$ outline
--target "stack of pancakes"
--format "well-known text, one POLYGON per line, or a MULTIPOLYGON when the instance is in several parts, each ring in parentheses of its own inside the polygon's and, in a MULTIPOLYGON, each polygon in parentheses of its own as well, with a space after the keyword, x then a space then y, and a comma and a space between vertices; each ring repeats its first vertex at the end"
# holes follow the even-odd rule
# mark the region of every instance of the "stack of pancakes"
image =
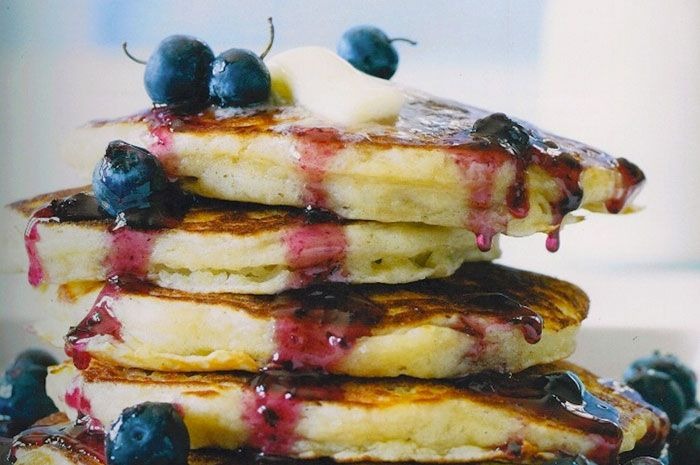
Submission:
POLYGON ((75 163, 89 171, 114 138, 149 148, 195 200, 180 222, 161 229, 114 228, 87 188, 53 193, 11 205, 12 212, 25 224, 30 282, 39 289, 48 311, 35 329, 50 341, 65 348, 72 361, 49 369, 47 392, 62 412, 16 438, 13 450, 19 464, 104 464, 103 432, 125 408, 148 400, 177 404, 191 435, 191 463, 223 464, 320 459, 343 462, 476 462, 539 463, 555 457, 585 455, 603 465, 616 464, 619 456, 658 452, 668 430, 667 419, 623 385, 602 379, 563 360, 573 352, 577 331, 588 310, 588 298, 579 288, 564 281, 491 263, 498 255, 498 234, 548 233, 547 248, 556 250, 561 226, 578 207, 616 213, 624 210, 643 180, 642 172, 625 160, 481 110, 407 91, 407 100, 396 121, 347 129, 323 121, 298 106, 267 106, 241 110, 210 109, 196 115, 177 115, 160 108, 119 120, 94 122, 80 131, 70 147, 75 163), (506 125, 513 123, 528 138, 514 143, 506 125))

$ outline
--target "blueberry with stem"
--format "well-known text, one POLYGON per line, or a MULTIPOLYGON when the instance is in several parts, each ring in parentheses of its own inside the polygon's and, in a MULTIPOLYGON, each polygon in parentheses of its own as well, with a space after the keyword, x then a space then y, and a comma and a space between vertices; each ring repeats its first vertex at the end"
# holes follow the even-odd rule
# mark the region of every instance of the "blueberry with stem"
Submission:
POLYGON ((418 42, 405 38, 390 38, 379 28, 367 25, 360 25, 347 30, 342 36, 337 45, 337 53, 354 67, 367 74, 384 79, 390 79, 396 72, 399 60, 398 53, 393 45, 394 42, 405 42, 415 46, 418 42))
POLYGON ((268 18, 270 30, 270 38, 267 46, 260 56, 247 49, 233 48, 218 55, 212 64, 212 75, 209 84, 209 92, 213 101, 220 106, 225 107, 235 106, 240 107, 262 102, 268 99, 271 89, 271 79, 269 71, 263 61, 271 49, 274 41, 274 26, 272 18, 268 18))
POLYGON ((163 40, 149 58, 147 62, 137 59, 128 50, 125 42, 122 47, 126 55, 135 62, 146 65, 144 76, 144 83, 148 94, 155 105, 163 105, 187 109, 200 108, 208 103, 208 84, 211 74, 211 64, 214 58, 214 54, 207 44, 193 37, 185 35, 172 35, 163 40))

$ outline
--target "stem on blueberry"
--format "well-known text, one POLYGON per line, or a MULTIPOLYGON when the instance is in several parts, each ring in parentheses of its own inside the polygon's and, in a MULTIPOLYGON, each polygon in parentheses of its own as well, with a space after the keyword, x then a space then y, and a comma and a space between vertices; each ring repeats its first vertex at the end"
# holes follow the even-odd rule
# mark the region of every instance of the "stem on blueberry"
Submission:
POLYGON ((147 62, 143 60, 139 59, 135 57, 128 51, 127 46, 127 42, 123 42, 122 44, 122 48, 127 57, 131 59, 133 61, 140 64, 145 65, 147 64, 147 62))
POLYGON ((407 38, 403 38, 399 37, 401 38, 395 38, 389 39, 390 44, 391 43, 396 41, 409 43, 411 45, 416 46, 417 44, 417 42, 413 40, 407 38))
POLYGON ((266 48, 260 55, 260 59, 264 59, 270 51, 272 47, 274 40, 275 35, 275 31, 273 22, 272 17, 269 17, 268 20, 270 28, 270 38, 266 48))

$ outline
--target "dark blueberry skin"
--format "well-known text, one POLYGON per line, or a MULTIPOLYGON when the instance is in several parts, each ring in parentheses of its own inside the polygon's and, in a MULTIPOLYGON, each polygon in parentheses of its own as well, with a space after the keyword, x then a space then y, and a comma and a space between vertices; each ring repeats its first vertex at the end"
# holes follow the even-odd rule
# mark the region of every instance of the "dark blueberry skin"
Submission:
POLYGON ((583 456, 579 456, 573 457, 560 458, 549 461, 543 465, 596 465, 595 463, 589 460, 583 456))
POLYGON ((135 406, 125 409, 120 416, 111 426, 105 440, 105 449, 108 465, 187 465, 190 442, 189 434, 181 416, 172 404, 146 402, 135 406))
POLYGON ((147 93, 155 105, 161 105, 191 107, 202 107, 208 102, 208 85, 211 74, 211 64, 214 58, 214 54, 207 44, 189 36, 183 35, 173 35, 164 39, 150 57, 147 62, 144 77, 144 82, 147 93))
POLYGON ((14 364, 16 366, 30 364, 47 367, 53 365, 57 365, 58 363, 57 359, 52 355, 45 351, 40 349, 27 349, 19 354, 16 358, 14 364))
POLYGON ((212 100, 220 106, 225 107, 233 106, 240 107, 262 102, 267 100, 270 94, 271 86, 270 73, 262 59, 249 50, 233 48, 218 55, 212 64, 212 75, 209 84, 209 92, 212 100))
POLYGON ((688 411, 679 425, 676 433, 669 443, 669 451, 670 465, 695 465, 700 464, 700 410, 693 409, 688 411))
POLYGON ((641 358, 634 361, 627 370, 624 375, 625 380, 635 377, 638 373, 651 369, 668 374, 678 385, 683 391, 688 407, 695 404, 697 393, 697 378, 695 373, 675 356, 669 354, 663 355, 657 351, 650 356, 641 358))
POLYGON ((58 411, 46 393, 45 384, 47 373, 47 366, 42 363, 49 362, 48 354, 43 353, 40 357, 37 350, 30 354, 24 352, 22 358, 15 361, 6 371, 0 380, 0 436, 10 437, 31 426, 34 422, 58 411), (32 359, 40 362, 33 364, 32 359))
POLYGON ((399 58, 396 50, 391 41, 383 31, 373 26, 363 25, 351 28, 344 33, 337 44, 337 53, 354 67, 367 74, 384 79, 390 79, 397 70, 399 58))
POLYGON ((128 144, 122 141, 114 141, 109 144, 105 155, 95 168, 93 175, 93 190, 101 208, 114 217, 129 210, 150 208, 151 204, 151 199, 154 194, 164 191, 168 184, 164 170, 159 160, 145 149, 128 144))
POLYGON ((486 117, 480 119, 475 122, 471 132, 473 137, 477 139, 484 139, 491 143, 498 144, 510 152, 515 155, 523 156, 527 151, 531 145, 531 141, 532 131, 528 129, 519 123, 502 113, 494 113, 486 117))
POLYGON ((685 396, 682 390, 672 377, 665 373, 651 369, 639 373, 635 376, 626 380, 627 384, 638 392, 644 400, 664 411, 668 416, 670 421, 674 424, 678 423, 682 418, 687 407, 685 396))

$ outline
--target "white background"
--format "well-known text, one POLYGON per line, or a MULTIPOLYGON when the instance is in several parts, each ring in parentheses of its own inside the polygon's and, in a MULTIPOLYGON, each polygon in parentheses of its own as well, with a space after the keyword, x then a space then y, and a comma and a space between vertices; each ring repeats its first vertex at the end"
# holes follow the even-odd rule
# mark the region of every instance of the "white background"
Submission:
MULTIPOLYGON (((545 252, 543 236, 503 241, 504 263, 550 274, 575 282, 589 293, 593 303, 576 358, 610 375, 617 375, 628 360, 654 348, 673 350, 700 369, 700 149, 700 3, 692 0, 562 1, 274 1, 128 1, 0 1, 0 203, 4 204, 23 197, 84 182, 61 161, 58 149, 66 132, 92 118, 119 116, 149 105, 142 84, 142 68, 123 57, 119 44, 128 39, 135 54, 145 57, 169 33, 189 33, 208 41, 217 53, 233 46, 262 50, 267 39, 266 18, 273 15, 278 35, 273 52, 301 45, 317 44, 332 47, 346 28, 361 23, 377 24, 391 34, 417 39, 417 48, 399 44, 401 61, 396 81, 529 120, 546 129, 585 141, 637 162, 645 171, 649 180, 637 203, 645 207, 641 213, 622 217, 590 215, 584 223, 568 227, 562 234, 562 249, 554 255, 545 252)), ((31 341, 19 329, 42 311, 31 306, 24 280, 7 275, 0 277, 0 363, 31 341)))

